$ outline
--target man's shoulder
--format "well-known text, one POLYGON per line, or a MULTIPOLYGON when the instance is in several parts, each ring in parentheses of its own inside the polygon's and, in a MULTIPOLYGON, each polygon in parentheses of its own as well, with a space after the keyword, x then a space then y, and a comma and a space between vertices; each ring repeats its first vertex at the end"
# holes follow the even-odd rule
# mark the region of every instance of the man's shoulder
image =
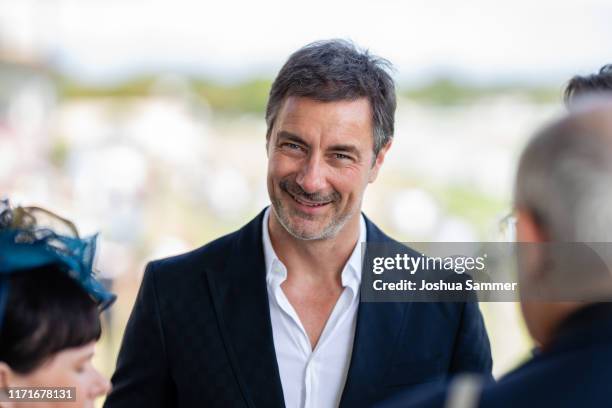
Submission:
POLYGON ((587 347, 581 350, 567 351, 550 355, 541 355, 529 361, 501 378, 498 383, 484 388, 481 399, 483 407, 549 406, 565 407, 570 406, 609 406, 609 379, 612 374, 612 345, 601 345, 594 347, 587 347), (581 386, 576 388, 578 377, 581 386), (571 392, 562 392, 558 390, 574 390, 571 392))

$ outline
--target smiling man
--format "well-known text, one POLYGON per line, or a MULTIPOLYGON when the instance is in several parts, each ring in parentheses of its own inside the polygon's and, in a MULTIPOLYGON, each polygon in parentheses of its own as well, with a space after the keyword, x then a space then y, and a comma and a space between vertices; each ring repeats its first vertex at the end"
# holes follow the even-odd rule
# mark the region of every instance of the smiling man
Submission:
POLYGON ((393 81, 388 72, 389 63, 362 51, 346 41, 333 40, 310 44, 294 53, 284 65, 273 83, 266 112, 268 169, 267 184, 272 205, 239 230, 187 254, 149 263, 126 331, 106 407, 313 407, 364 407, 398 389, 408 389, 422 382, 440 381, 459 371, 475 371, 490 375, 491 361, 489 344, 480 313, 475 303, 360 303, 361 247, 362 242, 394 242, 360 212, 366 187, 376 179, 392 141, 396 101, 393 81))

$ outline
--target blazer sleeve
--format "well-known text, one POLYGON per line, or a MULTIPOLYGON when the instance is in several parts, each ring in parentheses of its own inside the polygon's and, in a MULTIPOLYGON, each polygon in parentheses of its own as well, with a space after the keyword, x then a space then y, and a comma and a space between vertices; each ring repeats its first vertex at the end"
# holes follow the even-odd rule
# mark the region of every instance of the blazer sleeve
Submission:
POLYGON ((491 350, 489 340, 481 313, 477 302, 465 302, 463 305, 463 310, 453 353, 450 370, 451 375, 463 372, 483 373, 487 379, 492 380, 492 363, 491 350))
POLYGON ((105 402, 104 408, 132 408, 145 407, 150 408, 175 406, 175 389, 169 371, 156 287, 155 263, 148 263, 132 312, 128 321, 118 357, 116 370, 112 377, 112 390, 105 402))

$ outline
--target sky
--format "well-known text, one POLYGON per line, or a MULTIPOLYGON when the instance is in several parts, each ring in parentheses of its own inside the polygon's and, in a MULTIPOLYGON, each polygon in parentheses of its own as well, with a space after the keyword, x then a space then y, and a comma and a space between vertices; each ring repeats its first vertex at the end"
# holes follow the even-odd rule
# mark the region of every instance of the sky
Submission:
POLYGON ((303 1, 271 0, 245 1, 155 0, 3 0, 0 4, 0 41, 16 47, 39 47, 65 72, 90 81, 108 81, 138 73, 163 70, 193 73, 228 81, 256 76, 273 76, 292 51, 312 41, 328 38, 346 38, 390 60, 396 68, 396 77, 408 81, 419 81, 424 78, 447 75, 476 82, 522 81, 552 83, 577 73, 590 73, 605 63, 612 62, 612 47, 608 46, 612 35, 612 0, 519 0, 507 1, 475 0, 354 0, 350 1, 316 0, 303 1))

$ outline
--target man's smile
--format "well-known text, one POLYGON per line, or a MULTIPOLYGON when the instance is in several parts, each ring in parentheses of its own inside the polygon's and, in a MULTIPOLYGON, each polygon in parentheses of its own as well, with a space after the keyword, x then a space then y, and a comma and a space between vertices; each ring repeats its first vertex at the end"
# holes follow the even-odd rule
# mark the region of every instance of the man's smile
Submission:
POLYGON ((293 194, 287 190, 284 190, 296 205, 295 206, 298 211, 305 214, 313 215, 318 214, 325 210, 334 200, 323 201, 325 202, 317 201, 313 201, 293 194))
POLYGON ((327 201, 323 202, 317 201, 313 201, 298 197, 288 192, 289 194, 293 199, 295 201, 300 204, 310 207, 321 207, 331 203, 333 201, 327 201))

